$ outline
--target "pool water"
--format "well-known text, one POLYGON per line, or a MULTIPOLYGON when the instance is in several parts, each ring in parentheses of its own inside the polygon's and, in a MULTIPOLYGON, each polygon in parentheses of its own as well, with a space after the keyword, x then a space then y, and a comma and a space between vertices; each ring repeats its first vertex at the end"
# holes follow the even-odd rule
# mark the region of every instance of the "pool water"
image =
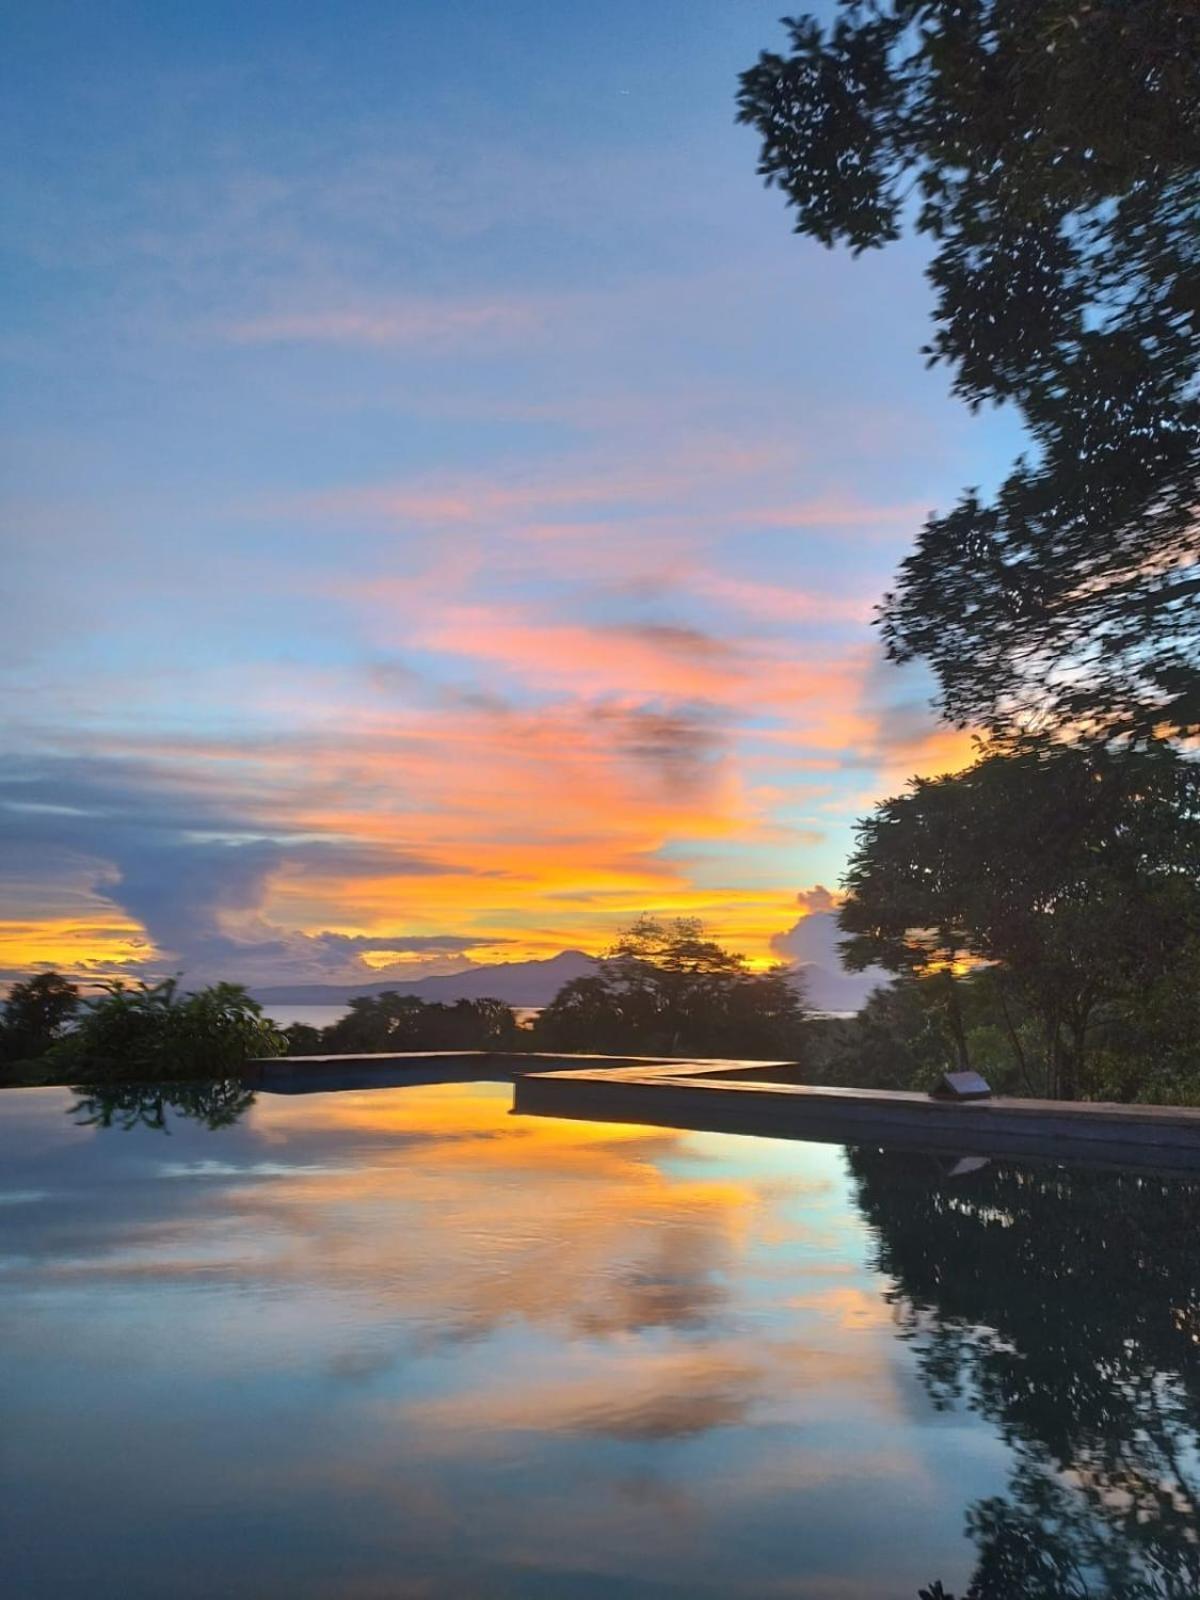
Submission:
POLYGON ((936 1158, 814 1144, 513 1116, 509 1083, 456 1083, 324 1094, 251 1096, 230 1084, 175 1091, 172 1102, 132 1089, 85 1103, 67 1089, 0 1094, 0 1524, 7 1600, 271 1597, 406 1600, 410 1597, 802 1597, 806 1600, 913 1600, 936 1580, 961 1597, 973 1579, 980 1597, 1191 1597, 1200 1592, 1195 1495, 1200 1484, 1200 1184, 1164 1178, 936 1158))

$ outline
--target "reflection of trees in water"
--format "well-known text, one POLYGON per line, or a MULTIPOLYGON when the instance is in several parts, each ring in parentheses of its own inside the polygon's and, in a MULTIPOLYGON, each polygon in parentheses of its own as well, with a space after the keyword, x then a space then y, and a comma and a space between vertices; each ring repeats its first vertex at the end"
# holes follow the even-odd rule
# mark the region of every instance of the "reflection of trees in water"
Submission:
POLYGON ((227 1127, 237 1122, 254 1102, 254 1094, 238 1079, 227 1078, 207 1081, 160 1084, 79 1085, 72 1091, 81 1097, 70 1113, 79 1124, 106 1128, 117 1127, 126 1130, 139 1126, 170 1133, 168 1113, 203 1124, 211 1130, 227 1127))
POLYGON ((848 1157, 862 1210, 878 1237, 878 1267, 896 1283, 891 1295, 935 1406, 963 1404, 997 1426, 1016 1456, 1007 1494, 977 1503, 968 1512, 968 1528, 980 1548, 972 1592, 980 1600, 1072 1600, 1085 1595, 1117 1600, 1193 1600, 1200 1591, 1200 1536, 1197 1529, 1200 1452, 1200 1181, 995 1164, 960 1178, 945 1177, 935 1163, 887 1151, 856 1150, 848 1157))

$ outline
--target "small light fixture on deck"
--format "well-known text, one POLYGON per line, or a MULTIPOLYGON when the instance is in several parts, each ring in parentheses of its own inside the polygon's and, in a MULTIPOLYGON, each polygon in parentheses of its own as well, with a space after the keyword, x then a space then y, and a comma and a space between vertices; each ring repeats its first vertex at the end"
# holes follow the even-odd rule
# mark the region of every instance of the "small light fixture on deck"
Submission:
POLYGON ((933 1097, 957 1100, 972 1100, 989 1098, 992 1092, 989 1085, 981 1075, 973 1071, 946 1072, 931 1093, 933 1097))
POLYGON ((990 1158, 985 1156, 966 1156, 960 1158, 946 1171, 945 1176, 951 1179, 966 1177, 986 1168, 990 1165, 990 1158))

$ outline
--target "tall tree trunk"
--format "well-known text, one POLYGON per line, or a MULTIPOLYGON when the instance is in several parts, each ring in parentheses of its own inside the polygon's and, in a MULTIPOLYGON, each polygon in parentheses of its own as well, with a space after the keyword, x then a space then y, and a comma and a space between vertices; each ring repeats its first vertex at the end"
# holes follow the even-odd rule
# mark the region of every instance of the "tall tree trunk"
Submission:
POLYGON ((1059 1070, 1060 1066, 1057 1044, 1058 1026, 1053 1014, 1043 1016, 1043 1053, 1046 1084, 1046 1095, 1050 1098, 1060 1098, 1059 1070))
POLYGON ((1085 1070, 1087 1059, 1087 1034, 1092 1006, 1091 998, 1083 998, 1073 1009, 1069 1020, 1071 1037, 1070 1052, 1072 1094, 1064 1098, 1078 1098, 1085 1085, 1085 1070))
POLYGON ((966 1036, 959 999, 957 982, 952 970, 947 970, 945 974, 947 994, 947 1012, 956 1049, 959 1070, 968 1070, 970 1065, 966 1036))
POLYGON ((1032 1095, 1036 1093, 1031 1079, 1026 1056, 1010 1013, 1004 980, 997 977, 997 987, 1006 1028, 1025 1088, 1032 1095))
POLYGON ((1074 1101, 1078 1095, 1078 1064, 1075 1049, 1065 1038, 1061 1026, 1055 1023, 1054 1046, 1056 1061, 1056 1079, 1058 1091, 1058 1098, 1068 1101, 1074 1101))

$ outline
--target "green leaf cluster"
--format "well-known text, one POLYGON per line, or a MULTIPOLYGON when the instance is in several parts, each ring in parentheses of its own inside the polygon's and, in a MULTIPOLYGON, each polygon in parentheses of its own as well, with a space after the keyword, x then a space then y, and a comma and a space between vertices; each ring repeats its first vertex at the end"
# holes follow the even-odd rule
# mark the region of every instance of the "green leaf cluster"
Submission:
POLYGON ((45 1055, 69 1028, 79 1008, 80 997, 78 988, 60 973, 47 971, 11 985, 0 1011, 0 1063, 35 1060, 45 1055))
POLYGON ((1043 740, 988 753, 962 773, 916 780, 860 823, 839 914, 845 960, 855 968, 876 964, 919 983, 923 997, 940 994, 958 1065, 971 1064, 966 995, 1008 1045, 1022 1090, 1059 1096, 1106 1093, 1134 1099, 1152 1079, 1177 1097, 1163 1080, 1163 1054, 1186 1052, 1200 1036, 1195 993, 1200 970, 1200 766, 1163 741, 1143 747, 1070 747, 1043 740))
POLYGON ((75 1028, 50 1052, 54 1066, 66 1077, 81 1079, 172 1079, 221 1078, 252 1058, 282 1055, 287 1047, 284 1037, 242 986, 223 982, 193 992, 181 993, 176 978, 154 984, 114 981, 104 984, 99 994, 83 1002, 75 1028))

